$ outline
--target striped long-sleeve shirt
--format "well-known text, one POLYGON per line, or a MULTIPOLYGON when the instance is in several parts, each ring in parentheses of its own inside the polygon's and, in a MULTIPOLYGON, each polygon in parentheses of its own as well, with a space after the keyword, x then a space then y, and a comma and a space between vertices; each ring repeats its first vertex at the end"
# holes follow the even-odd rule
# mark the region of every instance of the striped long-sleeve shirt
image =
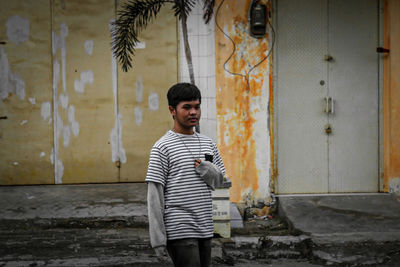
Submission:
POLYGON ((200 158, 203 162, 205 159, 205 154, 213 155, 213 162, 224 174, 225 170, 221 157, 215 144, 210 138, 200 134, 186 135, 176 133, 172 131, 168 131, 164 136, 157 141, 151 150, 146 182, 154 182, 163 185, 164 189, 164 222, 167 239, 170 240, 186 238, 207 238, 212 237, 213 233, 211 189, 195 170, 194 160, 200 158))

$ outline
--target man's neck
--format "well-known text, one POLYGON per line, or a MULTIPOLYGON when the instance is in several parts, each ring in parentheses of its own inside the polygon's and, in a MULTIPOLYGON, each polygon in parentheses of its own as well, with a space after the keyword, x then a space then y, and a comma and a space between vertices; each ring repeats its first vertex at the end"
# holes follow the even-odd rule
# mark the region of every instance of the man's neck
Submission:
POLYGON ((187 128, 178 127, 174 126, 172 130, 177 133, 182 134, 189 135, 193 135, 194 133, 194 132, 193 128, 185 129, 187 128))

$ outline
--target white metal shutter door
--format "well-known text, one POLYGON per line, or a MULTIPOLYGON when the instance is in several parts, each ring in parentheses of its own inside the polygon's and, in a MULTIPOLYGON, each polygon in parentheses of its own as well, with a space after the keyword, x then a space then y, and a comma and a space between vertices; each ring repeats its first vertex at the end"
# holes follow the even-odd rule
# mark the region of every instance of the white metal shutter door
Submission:
POLYGON ((379 141, 378 110, 379 93, 378 80, 378 57, 376 50, 378 43, 378 0, 336 0, 329 2, 329 52, 333 59, 329 64, 329 94, 335 101, 335 113, 329 117, 333 130, 329 138, 329 192, 377 192, 378 188, 379 141))
POLYGON ((327 117, 323 111, 323 100, 327 93, 327 84, 321 85, 320 81, 327 81, 327 65, 323 57, 327 51, 327 1, 313 0, 298 1, 281 0, 277 2, 277 41, 276 47, 277 59, 277 129, 278 136, 277 147, 279 177, 277 181, 277 190, 278 194, 291 193, 328 192, 328 165, 327 137, 324 131, 324 126, 327 122, 327 117))

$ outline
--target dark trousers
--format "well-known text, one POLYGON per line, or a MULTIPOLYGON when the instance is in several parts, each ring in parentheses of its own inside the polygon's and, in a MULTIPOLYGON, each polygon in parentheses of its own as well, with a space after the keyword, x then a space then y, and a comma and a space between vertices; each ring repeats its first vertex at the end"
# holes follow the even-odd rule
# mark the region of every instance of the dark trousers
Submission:
POLYGON ((198 239, 191 238, 187 239, 172 240, 167 242, 167 249, 170 256, 173 262, 175 267, 209 267, 211 263, 211 238, 203 239, 198 239))

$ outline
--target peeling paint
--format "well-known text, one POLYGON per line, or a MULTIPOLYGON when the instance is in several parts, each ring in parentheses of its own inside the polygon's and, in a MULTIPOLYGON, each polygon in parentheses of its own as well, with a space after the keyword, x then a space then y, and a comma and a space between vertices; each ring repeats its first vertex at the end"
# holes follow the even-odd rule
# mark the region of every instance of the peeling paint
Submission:
POLYGON ((62 162, 61 160, 57 160, 56 169, 57 171, 55 177, 55 184, 62 184, 62 179, 64 171, 64 167, 62 162))
POLYGON ((14 81, 16 90, 16 94, 20 97, 21 100, 24 100, 25 98, 25 82, 18 74, 14 74, 14 81))
POLYGON ((28 99, 31 104, 34 105, 36 104, 36 99, 34 98, 30 98, 28 99))
POLYGON ((52 32, 52 51, 54 56, 59 49, 61 50, 62 77, 63 87, 63 91, 65 92, 67 87, 66 84, 66 40, 65 40, 68 35, 68 26, 64 22, 60 24, 60 34, 56 34, 55 32, 52 32))
POLYGON ((120 113, 115 122, 114 127, 111 132, 110 134, 110 138, 112 149, 112 162, 115 162, 119 160, 122 162, 120 163, 126 163, 126 154, 122 144, 122 131, 118 131, 119 126, 120 128, 122 115, 120 113))
POLYGON ((65 24, 67 23, 61 23, 60 27, 61 45, 61 55, 62 73, 62 77, 63 91, 66 92, 66 87, 67 89, 66 82, 66 42, 65 40, 68 35, 68 26, 65 24))
MULTIPOLYGON (((53 129, 54 133, 54 147, 52 151, 52 158, 54 158, 55 174, 55 183, 58 184, 62 183, 62 179, 63 167, 62 169, 62 173, 60 167, 63 163, 59 164, 58 154, 59 148, 59 142, 60 120, 61 120, 58 109, 58 101, 57 97, 58 93, 58 84, 60 80, 60 65, 57 59, 55 59, 53 65, 53 115, 54 125, 53 129)), ((62 127, 62 123, 61 121, 61 125, 62 127)))
POLYGON ((143 85, 142 78, 140 75, 137 79, 136 84, 136 102, 141 103, 143 100, 143 85))
POLYGON ((41 152, 40 154, 40 158, 41 158, 45 157, 46 153, 45 152, 41 152))
POLYGON ((19 163, 17 162, 13 162, 14 167, 15 166, 19 165, 19 163))
POLYGON ((78 136, 79 134, 80 129, 80 125, 75 119, 75 108, 72 104, 68 109, 68 119, 71 124, 72 134, 73 132, 74 136, 78 136))
POLYGON ((0 48, 0 98, 3 100, 7 98, 15 91, 17 96, 19 96, 21 100, 25 100, 25 82, 19 75, 12 72, 9 64, 8 57, 3 48, 0 48))
POLYGON ((134 111, 136 122, 137 125, 140 126, 142 122, 142 118, 143 114, 142 109, 139 107, 135 107, 134 111))
POLYGON ((69 96, 67 95, 65 95, 61 93, 59 96, 59 98, 61 105, 63 109, 67 109, 68 108, 69 96))
POLYGON ((2 100, 8 97, 10 93, 14 92, 13 91, 13 87, 12 80, 13 75, 10 69, 9 64, 8 57, 3 48, 0 47, 0 96, 2 100))
MULTIPOLYGON (((56 55, 57 51, 61 50, 61 67, 57 57, 54 61, 53 66, 53 105, 54 135, 54 147, 51 156, 55 165, 55 184, 62 184, 62 179, 64 172, 64 166, 62 161, 59 156, 59 145, 61 135, 63 140, 63 146, 68 147, 71 141, 71 131, 74 136, 78 136, 80 131, 80 125, 75 119, 75 107, 70 104, 70 99, 67 90, 66 63, 66 55, 67 51, 66 44, 66 38, 69 33, 68 25, 64 22, 60 24, 60 34, 52 33, 53 41, 53 55, 56 55), (64 122, 59 111, 59 103, 63 109, 67 110, 68 119, 68 123, 64 122), (58 87, 61 80, 63 90, 59 95, 59 89, 58 87)), ((84 88, 87 83, 93 83, 93 72, 90 70, 79 73, 81 79, 78 82, 78 86, 75 85, 75 90, 80 93, 84 93, 84 88)), ((89 40, 88 42, 85 42, 84 46, 87 53, 92 53, 93 47, 93 41, 89 40)))
POLYGON ((135 47, 133 48, 138 49, 145 49, 146 47, 146 42, 143 41, 141 42, 136 43, 135 47))
POLYGON ((71 135, 71 131, 69 125, 67 125, 63 127, 63 143, 64 147, 67 147, 69 144, 71 135))
POLYGON ((267 199, 270 194, 269 181, 270 177, 269 172, 271 164, 271 152, 269 126, 269 111, 270 93, 269 59, 262 63, 249 74, 250 69, 264 58, 268 50, 267 38, 255 39, 248 34, 247 12, 251 1, 232 1, 221 10, 219 23, 226 33, 232 38, 236 45, 236 49, 231 59, 225 66, 232 72, 240 74, 244 76, 249 75, 249 85, 244 77, 231 75, 224 70, 224 64, 232 50, 226 48, 233 46, 222 32, 216 32, 216 68, 217 96, 217 119, 218 145, 224 162, 230 162, 226 164, 228 176, 232 179, 231 201, 236 202, 248 201, 253 202, 260 199, 267 199))
POLYGON ((29 120, 24 120, 19 124, 22 125, 23 125, 27 123, 28 121, 29 120))
POLYGON ((90 83, 91 85, 94 81, 94 75, 92 70, 87 70, 89 71, 85 71, 81 72, 80 76, 80 80, 75 80, 74 83, 74 87, 76 92, 80 93, 84 93, 85 88, 86 84, 90 83))
POLYGON ((61 39, 59 35, 57 35, 53 30, 52 32, 52 51, 53 55, 55 55, 57 51, 61 46, 61 39))
POLYGON ((383 47, 390 48, 390 54, 383 57, 383 67, 384 71, 383 84, 383 131, 384 171, 384 185, 383 190, 386 192, 399 190, 400 164, 400 76, 400 49, 399 45, 400 39, 400 25, 398 16, 400 13, 400 2, 397 0, 388 0, 384 1, 384 8, 383 12, 384 16, 384 42, 383 47))
POLYGON ((54 164, 54 156, 55 158, 54 152, 54 148, 53 146, 51 152, 50 157, 50 161, 53 166, 54 164))
POLYGON ((263 83, 259 83, 262 85, 261 96, 255 97, 251 100, 250 107, 252 113, 255 121, 254 124, 254 135, 253 137, 257 144, 255 161, 256 161, 258 180, 258 197, 265 200, 270 196, 269 181, 270 180, 269 173, 269 169, 271 165, 271 159, 270 155, 271 151, 270 142, 270 137, 268 129, 269 127, 268 107, 269 101, 267 101, 269 98, 268 82, 263 83))
MULTIPOLYGON (((112 153, 111 158, 112 156, 112 162, 120 161, 122 163, 126 163, 126 155, 125 150, 122 143, 122 116, 119 112, 118 105, 118 92, 117 69, 117 61, 115 56, 112 52, 111 59, 111 69, 112 87, 114 99, 114 106, 115 122, 114 127, 111 131, 110 136, 111 149, 112 153)), ((109 24, 110 31, 112 31, 113 24, 112 23, 116 20, 112 19, 109 24)))
POLYGON ((157 111, 159 108, 159 96, 158 94, 153 92, 152 94, 151 92, 148 98, 148 102, 149 110, 153 111, 157 111))
POLYGON ((93 53, 94 41, 92 40, 88 40, 84 42, 84 47, 85 51, 88 55, 92 55, 93 53))
MULTIPOLYGON (((64 127, 63 121, 59 112, 57 112, 57 116, 55 122, 56 133, 57 145, 59 144, 59 139, 62 133, 63 133, 64 127)), ((58 156, 58 149, 56 149, 55 148, 56 156, 58 156)), ((58 148, 58 146, 56 147, 58 148)))
POLYGON ((392 193, 400 193, 400 178, 394 178, 389 181, 389 192, 392 193))
POLYGON ((49 119, 51 115, 51 106, 50 102, 43 102, 41 106, 41 118, 42 116, 43 120, 45 120, 49 119))
POLYGON ((16 15, 9 18, 6 23, 7 33, 8 40, 16 44, 20 44, 25 42, 29 40, 30 28, 30 24, 28 19, 16 15))

